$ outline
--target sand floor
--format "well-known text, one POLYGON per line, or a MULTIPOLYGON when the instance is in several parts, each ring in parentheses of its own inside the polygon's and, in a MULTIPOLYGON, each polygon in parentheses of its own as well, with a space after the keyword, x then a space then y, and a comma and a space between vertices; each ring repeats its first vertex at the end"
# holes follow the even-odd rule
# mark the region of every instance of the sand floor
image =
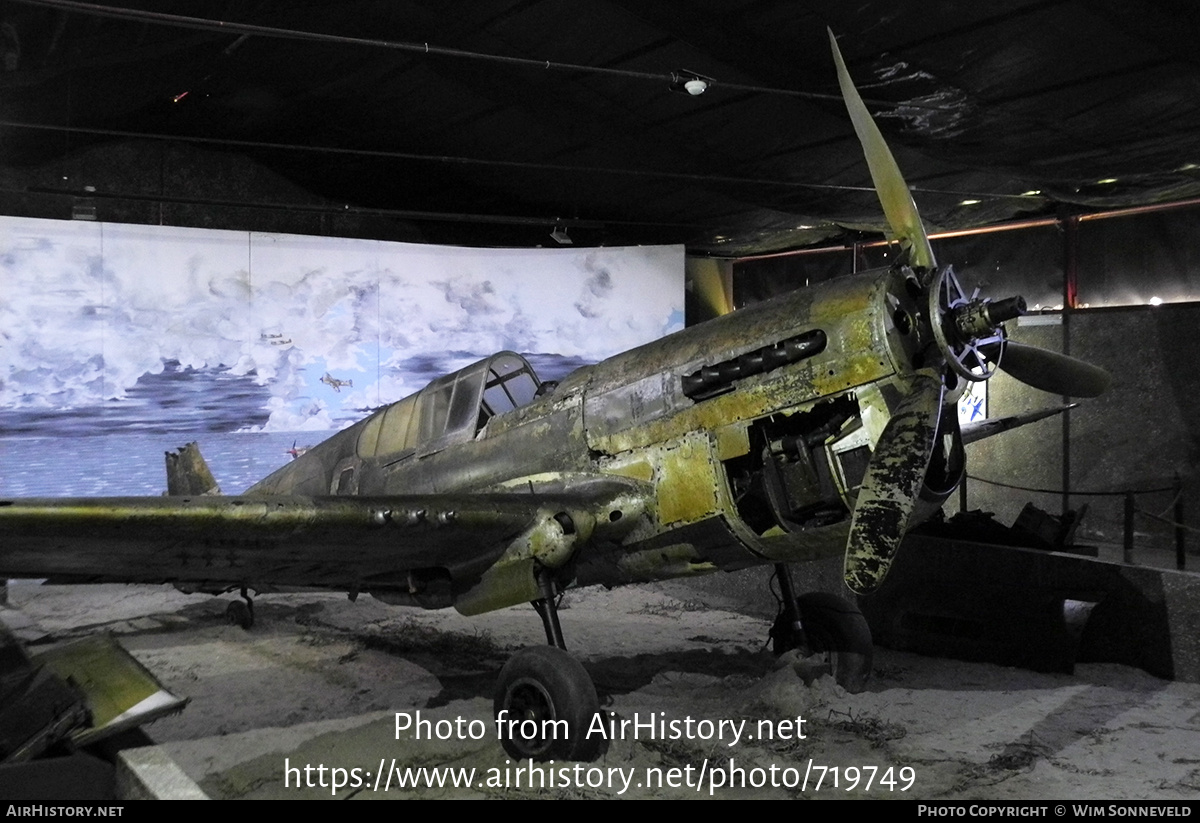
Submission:
POLYGON ((491 699, 497 673, 513 650, 544 642, 540 621, 528 606, 468 619, 452 611, 430 612, 325 594, 263 595, 256 600, 257 625, 249 632, 225 623, 223 599, 179 594, 169 587, 104 585, 72 587, 13 585, 5 617, 34 647, 98 630, 110 631, 171 690, 192 700, 181 714, 156 721, 146 731, 213 798, 607 797, 702 798, 768 797, 1027 800, 1032 799, 1200 800, 1200 685, 1169 682, 1118 664, 1080 664, 1073 675, 1047 674, 876 649, 873 680, 863 694, 847 695, 812 659, 774 658, 764 648, 768 622, 716 607, 675 587, 650 586, 569 592, 560 615, 569 646, 593 676, 603 707, 628 724, 593 764, 512 762, 495 738, 491 699), (396 730, 398 713, 404 725, 423 721, 424 740, 396 730))

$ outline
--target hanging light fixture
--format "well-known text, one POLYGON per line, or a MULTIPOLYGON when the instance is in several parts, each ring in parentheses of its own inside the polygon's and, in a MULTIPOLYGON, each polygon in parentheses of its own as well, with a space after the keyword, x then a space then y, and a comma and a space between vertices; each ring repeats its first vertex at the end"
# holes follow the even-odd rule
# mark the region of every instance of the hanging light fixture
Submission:
POLYGON ((672 72, 670 90, 694 96, 701 95, 709 88, 713 81, 709 78, 687 70, 680 69, 672 72))

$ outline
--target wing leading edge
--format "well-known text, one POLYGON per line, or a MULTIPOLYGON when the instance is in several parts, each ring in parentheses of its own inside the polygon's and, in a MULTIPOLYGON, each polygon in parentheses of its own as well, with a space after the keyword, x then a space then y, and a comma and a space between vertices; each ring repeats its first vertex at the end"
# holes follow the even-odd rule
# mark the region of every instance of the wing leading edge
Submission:
POLYGON ((219 496, 143 498, 61 498, 0 500, 0 577, 36 577, 65 582, 171 583, 188 590, 219 591, 245 586, 261 591, 291 586, 378 594, 385 599, 439 606, 479 601, 481 582, 493 581, 478 612, 529 600, 537 585, 524 584, 540 566, 561 567, 584 545, 619 540, 639 519, 646 493, 639 483, 621 478, 599 478, 558 494, 506 493, 369 497, 219 496))

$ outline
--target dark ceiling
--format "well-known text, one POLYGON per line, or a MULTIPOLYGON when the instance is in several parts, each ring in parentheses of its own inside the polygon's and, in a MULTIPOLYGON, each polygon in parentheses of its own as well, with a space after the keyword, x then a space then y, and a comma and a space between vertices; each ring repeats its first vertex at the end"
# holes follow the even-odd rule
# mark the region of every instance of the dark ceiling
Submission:
MULTIPOLYGON (((578 244, 686 243, 692 253, 734 256, 796 247, 879 227, 882 219, 838 92, 825 27, 836 32, 852 74, 877 116, 929 224, 949 229, 1025 216, 1175 200, 1200 194, 1200 18, 1185 0, 998 0, 982 3, 918 0, 764 0, 740 2, 613 0, 329 0, 129 0, 91 4, 54 0, 7 0, 0 4, 0 145, 6 187, 34 187, 30 173, 118 143, 183 145, 245 156, 312 194, 316 209, 375 210, 407 222, 430 241, 482 245, 545 245, 558 219, 578 244), (670 90, 671 75, 682 68, 713 79, 700 97, 670 90)), ((189 198, 187 186, 159 186, 96 192, 97 197, 189 198)))

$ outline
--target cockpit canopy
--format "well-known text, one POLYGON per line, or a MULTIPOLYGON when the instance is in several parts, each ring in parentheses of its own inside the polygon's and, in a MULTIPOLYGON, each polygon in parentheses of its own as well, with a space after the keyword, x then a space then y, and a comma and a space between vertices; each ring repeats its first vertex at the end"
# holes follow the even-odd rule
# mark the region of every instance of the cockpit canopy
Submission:
POLYGON ((528 404, 537 394, 541 384, 529 363, 517 353, 504 351, 435 380, 420 391, 387 407, 367 420, 358 438, 356 449, 359 458, 385 458, 398 456, 436 442, 442 447, 474 438, 491 417, 528 404))

